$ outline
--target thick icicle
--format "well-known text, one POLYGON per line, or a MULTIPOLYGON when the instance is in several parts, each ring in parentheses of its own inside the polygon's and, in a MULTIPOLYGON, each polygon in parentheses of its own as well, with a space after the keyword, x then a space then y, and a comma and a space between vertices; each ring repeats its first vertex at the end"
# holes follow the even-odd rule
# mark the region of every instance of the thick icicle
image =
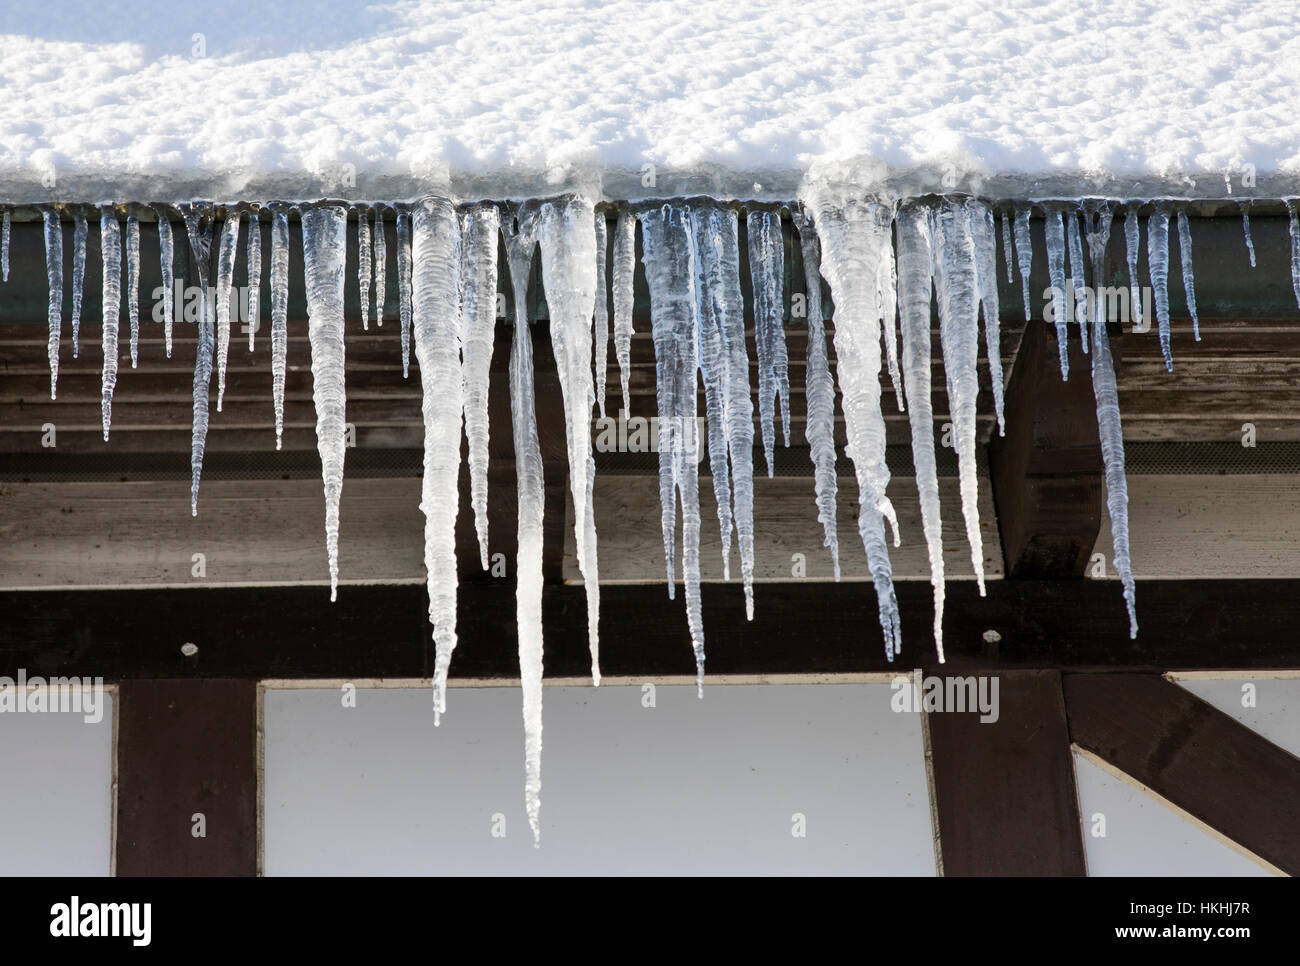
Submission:
POLYGON ((1291 244, 1291 272, 1293 283, 1293 290, 1298 306, 1300 306, 1300 215, 1297 211, 1297 204, 1295 200, 1288 200, 1286 204, 1289 216, 1289 233, 1291 244))
POLYGON ((1249 261, 1252 268, 1256 268, 1256 253, 1251 231, 1249 215, 1249 205, 1244 203, 1241 208, 1243 231, 1245 244, 1248 251, 1249 261))
POLYGON ((1056 331, 1059 362, 1062 379, 1068 379, 1068 312, 1066 305, 1065 234, 1061 208, 1053 206, 1045 209, 1045 234, 1054 326, 1056 331))
MULTIPOLYGON (((1130 638, 1136 638, 1135 585, 1131 570, 1129 551, 1128 502, 1123 439, 1116 382, 1105 321, 1102 317, 1100 299, 1094 299, 1092 374, 1100 441, 1104 460, 1107 503, 1111 526, 1114 555, 1113 563, 1121 579, 1130 622, 1130 638)), ((1104 278, 1106 251, 1111 226, 1112 210, 1109 204, 1089 203, 1087 240, 1095 279, 1104 278)))
POLYGON ((218 378, 217 411, 222 411, 231 329, 231 300, 241 215, 237 212, 229 212, 224 220, 220 237, 218 254, 216 306, 217 371, 218 378))
POLYGON ((550 319, 549 328, 564 405, 570 488, 574 510, 574 535, 579 569, 583 576, 588 608, 588 631, 594 684, 599 685, 599 582, 593 500, 595 465, 590 431, 595 397, 592 381, 592 311, 597 289, 597 264, 595 214, 591 201, 573 196, 540 206, 534 227, 541 252, 542 277, 550 319))
MULTIPOLYGON (((821 299, 820 246, 815 230, 806 215, 801 211, 795 214, 794 221, 799 234, 807 295, 807 337, 805 383, 807 410, 805 432, 815 473, 815 489, 819 523, 823 526, 825 546, 830 550, 835 580, 840 579, 837 526, 837 497, 836 454, 834 438, 834 383, 830 372, 821 299)), ((910 400, 911 385, 906 388, 910 400)), ((915 413, 915 403, 908 408, 915 413)))
MULTIPOLYGON (((881 320, 887 366, 899 413, 905 411, 905 395, 899 366, 897 336, 897 282, 895 261, 891 244, 882 247, 877 273, 877 284, 881 308, 881 320)), ((892 222, 888 232, 892 241, 892 222)))
POLYGON ((916 205, 906 205, 898 211, 898 271, 903 370, 910 404, 909 411, 913 458, 919 495, 923 529, 928 551, 934 600, 934 636, 939 662, 944 662, 942 631, 945 592, 939 488, 934 437, 934 421, 931 397, 932 364, 931 335, 931 288, 932 266, 930 209, 916 205))
POLYGON ((366 206, 357 208, 358 244, 358 269, 357 273, 363 330, 367 330, 370 317, 370 289, 373 270, 371 244, 371 232, 366 206))
POLYGON ((339 514, 347 436, 346 419, 344 322, 344 283, 346 240, 346 209, 341 206, 323 206, 305 210, 302 217, 304 272, 313 385, 313 400, 317 418, 316 432, 321 463, 326 506, 325 524, 332 602, 337 596, 339 514))
POLYGON ((609 297, 607 282, 608 226, 604 212, 595 213, 596 271, 596 287, 593 320, 593 349, 595 358, 596 398, 601 417, 606 418, 606 390, 610 334, 609 297))
POLYGON ((63 234, 59 215, 54 209, 42 209, 48 288, 48 334, 47 353, 50 372, 50 399, 56 399, 61 333, 61 314, 63 299, 63 234))
POLYGON ((1161 204, 1148 216, 1147 235, 1149 272, 1157 318, 1160 343, 1167 370, 1172 371, 1170 311, 1168 289, 1168 251, 1169 207, 1161 204))
POLYGON ((248 348, 250 352, 255 350, 255 335, 260 325, 262 258, 262 231, 259 207, 250 209, 246 255, 247 306, 248 348))
POLYGON ((403 377, 409 378, 410 345, 412 317, 412 262, 411 217, 409 212, 398 211, 396 222, 399 312, 403 377))
MULTIPOLYGON (((82 313, 88 232, 88 221, 83 214, 78 213, 74 217, 72 312, 72 343, 74 360, 79 356, 79 333, 82 313)), ((170 301, 166 304, 170 307, 170 301)))
POLYGON ((372 242, 374 269, 374 283, 375 317, 377 326, 382 326, 384 317, 387 290, 386 281, 387 256, 386 251, 386 234, 384 226, 384 206, 376 204, 374 208, 374 222, 372 234, 372 242))
POLYGON ((515 304, 515 315, 510 370, 510 389, 517 486, 518 525, 517 586, 517 635, 523 697, 522 708, 525 733, 525 807, 536 847, 539 843, 540 777, 542 742, 542 679, 543 675, 542 568, 544 480, 535 410, 532 346, 527 307, 527 290, 535 243, 526 214, 516 218, 508 214, 502 224, 515 304))
POLYGON ((118 374, 118 336, 121 294, 121 230, 115 215, 110 208, 104 208, 101 213, 102 289, 102 347, 103 357, 102 380, 102 424, 104 441, 109 439, 112 400, 118 374))
POLYGON ((463 217, 463 257, 461 319, 465 434, 468 440, 471 495, 482 568, 489 570, 487 497, 489 450, 489 409, 488 394, 496 324, 496 298, 498 279, 498 238, 501 217, 495 205, 481 204, 468 208, 463 217))
POLYGON ((1074 303, 1070 308, 1080 330, 1082 352, 1089 353, 1087 306, 1088 301, 1081 235, 1079 225, 1079 213, 1071 206, 1065 208, 1063 212, 1066 222, 1070 269, 1069 274, 1070 278, 1069 287, 1073 289, 1074 303))
POLYGON ((738 217, 733 209, 707 201, 691 207, 699 329, 699 364, 705 388, 709 456, 720 524, 725 579, 730 579, 729 557, 733 524, 737 534, 748 619, 753 617, 754 525, 753 504, 753 414, 740 282, 738 217))
POLYGON ((886 492, 889 478, 879 376, 881 367, 880 299, 876 271, 882 248, 890 245, 891 208, 880 203, 824 197, 811 199, 808 208, 814 219, 822 250, 821 271, 830 285, 835 305, 834 342, 838 364, 837 372, 848 441, 846 452, 853 461, 859 489, 859 530, 873 578, 887 659, 892 660, 901 647, 901 626, 884 529, 885 520, 891 524, 897 543, 897 520, 886 492))
MULTIPOLYGON (((674 550, 678 494, 682 510, 683 579, 685 586, 688 625, 697 666, 697 692, 702 696, 704 665, 704 638, 701 613, 699 543, 701 526, 698 493, 697 387, 699 324, 696 301, 693 233, 689 213, 682 205, 664 204, 639 212, 643 235, 643 257, 650 294, 652 330, 656 357, 656 369, 661 515, 670 599, 674 593, 674 550)), ((761 282, 761 268, 754 268, 756 283, 761 282)), ((751 225, 751 259, 756 231, 751 225)), ((759 258, 770 263, 771 253, 760 253, 759 258)))
POLYGON ((159 207, 154 209, 157 216, 160 250, 160 273, 163 291, 163 315, 165 350, 166 357, 170 359, 172 354, 172 339, 174 315, 174 245, 172 229, 167 212, 159 207))
POLYGON ((1177 215, 1177 225, 1179 238, 1181 267, 1187 308, 1192 319, 1194 340, 1200 342, 1199 322, 1194 289, 1194 276, 1192 243, 1189 223, 1185 208, 1179 208, 1177 215))
MULTIPOLYGON (((992 210, 987 203, 971 199, 966 203, 976 258, 976 266, 984 324, 985 341, 995 413, 1000 435, 1005 435, 1004 402, 1004 379, 1001 356, 1000 317, 997 278, 996 238, 992 210)), ((1010 274, 1010 265, 1008 261, 1008 277, 1010 274)))
POLYGON ((624 414, 630 416, 629 378, 630 374, 630 351, 633 326, 635 251, 635 237, 637 218, 629 211, 621 211, 616 223, 613 249, 612 282, 612 297, 614 316, 614 329, 613 336, 616 356, 620 370, 624 414))
POLYGON ((933 272, 939 312, 940 334, 948 397, 959 468, 959 487, 972 565, 981 597, 985 595, 982 538, 979 525, 975 446, 978 386, 977 363, 978 354, 976 253, 965 210, 945 200, 933 213, 933 272))
POLYGON ((1139 285, 1138 262, 1140 251, 1140 225, 1137 204, 1130 204, 1126 210, 1124 227, 1126 247, 1126 257, 1130 294, 1130 317, 1135 320, 1145 318, 1142 308, 1142 296, 1139 285))
POLYGON ((459 278, 461 259, 461 230, 455 209, 447 199, 425 198, 415 207, 413 221, 412 272, 408 279, 413 287, 412 316, 421 384, 424 428, 424 465, 421 506, 425 519, 425 558, 430 620, 434 627, 435 655, 433 698, 436 725, 445 709, 446 678, 456 642, 457 567, 455 542, 462 427, 463 396, 459 338, 459 278))
POLYGON ((1006 280, 1009 285, 1014 283, 1012 240, 1010 224, 1007 214, 1004 210, 998 212, 998 220, 1000 229, 1006 280))
MULTIPOLYGON (((768 476, 774 476, 775 406, 779 400, 785 446, 789 446, 790 431, 788 362, 783 317, 784 244, 779 214, 770 210, 756 209, 747 213, 747 231, 753 298, 753 313, 758 361, 758 391, 762 441, 768 476)), ((879 283, 879 263, 869 267, 874 285, 879 283)))
POLYGON ((200 301, 195 369, 193 384, 193 416, 191 462, 192 475, 191 494, 191 514, 197 516, 197 498, 200 482, 209 418, 209 397, 213 360, 213 326, 208 276, 212 229, 210 207, 196 204, 187 204, 181 206, 192 256, 197 269, 200 291, 205 295, 200 301))
POLYGON ((9 259, 12 213, 10 209, 6 208, 3 213, 3 218, 0 224, 0 280, 7 283, 9 274, 9 259))
POLYGON ((276 449, 280 451, 282 442, 287 353, 287 312, 288 290, 289 240, 288 213, 281 208, 273 213, 271 242, 270 285, 272 314, 271 327, 271 360, 273 380, 273 401, 276 430, 276 449))
POLYGON ((1030 209, 1027 205, 1015 209, 1014 220, 1015 248, 1021 279, 1026 322, 1031 321, 1030 278, 1032 267, 1032 239, 1029 221, 1030 209))
POLYGON ((132 369, 138 366, 139 325, 140 238, 139 218, 133 214, 128 216, 126 240, 127 270, 127 293, 130 333, 130 353, 132 369))

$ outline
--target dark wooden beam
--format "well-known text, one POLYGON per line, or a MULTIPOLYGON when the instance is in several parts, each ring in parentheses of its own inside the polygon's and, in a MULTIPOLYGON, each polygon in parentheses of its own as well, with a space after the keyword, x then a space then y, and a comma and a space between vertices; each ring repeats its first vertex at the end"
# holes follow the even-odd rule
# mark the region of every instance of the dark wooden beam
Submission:
MULTIPOLYGON (((308 678, 429 677, 432 669, 424 586, 344 586, 333 605, 323 587, 11 592, 0 594, 0 674, 99 674, 107 680, 171 677, 308 678), (188 641, 199 645, 197 657, 185 657, 179 648, 188 641)), ((987 598, 980 599, 971 581, 949 582, 945 629, 948 670, 1035 668, 1096 670, 1300 669, 1300 580, 1139 580, 1140 637, 1131 642, 1118 585, 1111 581, 1003 581, 989 581, 987 598)), ((901 657, 892 664, 884 659, 871 584, 805 582, 758 585, 754 622, 746 622, 740 586, 704 584, 703 611, 709 674, 842 674, 905 670, 934 664, 931 589, 926 581, 900 581, 896 586, 905 631, 901 657)), ((602 668, 608 676, 692 675, 694 670, 682 599, 669 601, 663 585, 602 586, 602 668)), ((459 596, 459 643, 450 673, 455 677, 517 678, 514 586, 506 581, 462 585, 459 596)), ((584 588, 553 584, 544 594, 546 673, 553 677, 583 677, 589 672, 584 588)))
POLYGON ((120 876, 251 876, 257 874, 257 693, 252 680, 134 680, 121 683, 118 700, 118 790, 116 845, 116 873, 120 876))
POLYGON ((1261 859, 1291 875, 1300 875, 1300 760, 1191 693, 1155 674, 1070 675, 1065 676, 1064 689, 1071 741, 1115 767, 1261 859))
POLYGON ((1057 344, 1044 322, 1027 324, 1005 393, 1006 436, 992 438, 989 449, 989 464, 1007 577, 1048 579, 1083 576, 1100 528, 1104 480, 1088 357, 1075 339, 1069 343, 1069 381, 1060 378, 1057 344))
MULTIPOLYGON (((1083 876, 1086 869, 1073 766, 1059 671, 1008 671, 988 675, 982 683, 997 714, 983 717, 978 710, 927 712, 932 764, 934 806, 939 828, 939 840, 944 876, 1083 876)), ((930 668, 926 676, 945 674, 944 668, 930 668)))

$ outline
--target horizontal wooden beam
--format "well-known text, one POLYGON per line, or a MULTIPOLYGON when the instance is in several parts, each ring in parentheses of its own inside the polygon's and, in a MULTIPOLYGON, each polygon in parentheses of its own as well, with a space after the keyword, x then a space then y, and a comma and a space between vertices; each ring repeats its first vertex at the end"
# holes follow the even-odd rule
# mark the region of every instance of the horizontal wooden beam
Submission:
MULTIPOLYGON (((8 592, 0 595, 0 673, 102 675, 107 680, 172 677, 297 678, 428 677, 433 669, 423 586, 343 586, 334 605, 322 587, 267 587, 125 591, 8 592), (181 653, 187 641, 199 648, 193 657, 181 653)), ((947 588, 945 635, 949 670, 1051 667, 1086 670, 1300 669, 1300 580, 1156 580, 1137 583, 1140 636, 1131 642, 1117 581, 1070 581, 989 581, 987 598, 979 599, 972 581, 951 581, 947 588)), ((897 582, 904 634, 903 651, 894 664, 884 659, 874 594, 869 584, 794 582, 757 587, 755 621, 747 622, 739 583, 704 585, 703 606, 708 672, 715 674, 845 674, 907 670, 934 665, 931 590, 927 581, 897 582)), ((609 676, 691 675, 694 670, 682 597, 669 601, 663 584, 602 587, 602 669, 609 676)), ((459 597, 459 643, 451 668, 454 678, 517 678, 514 588, 506 582, 463 584, 459 597)), ((584 591, 580 585, 554 585, 544 591, 546 671, 552 677, 582 677, 589 672, 584 591)))

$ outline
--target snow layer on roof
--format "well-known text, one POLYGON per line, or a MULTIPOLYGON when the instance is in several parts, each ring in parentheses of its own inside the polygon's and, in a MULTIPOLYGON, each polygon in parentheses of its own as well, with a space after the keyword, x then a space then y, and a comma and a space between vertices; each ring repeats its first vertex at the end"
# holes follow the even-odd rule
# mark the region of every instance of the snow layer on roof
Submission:
POLYGON ((215 5, 183 0, 51 0, 9 5, 0 14, 0 201, 280 197, 405 198, 436 190, 487 198, 547 194, 577 186, 613 198, 699 193, 747 197, 791 197, 806 179, 823 177, 906 190, 973 190, 1006 197, 1092 194, 1205 196, 1295 194, 1300 183, 1300 5, 1291 0, 1092 0, 784 0, 667 0, 663 2, 519 0, 317 0, 215 5))

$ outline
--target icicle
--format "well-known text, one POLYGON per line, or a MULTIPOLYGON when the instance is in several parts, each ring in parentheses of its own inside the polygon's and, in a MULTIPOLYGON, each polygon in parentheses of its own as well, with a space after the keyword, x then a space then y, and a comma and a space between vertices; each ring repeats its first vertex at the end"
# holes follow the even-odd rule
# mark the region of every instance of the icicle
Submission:
POLYGON ((468 441, 471 495, 482 568, 489 570, 487 497, 489 452, 489 387, 496 323, 496 297, 498 281, 498 237, 501 218, 495 205, 481 204, 469 208, 464 215, 461 327, 463 346, 464 426, 468 441))
POLYGON ((193 385, 193 417, 191 463, 192 472, 191 503, 192 515, 197 516, 197 502, 209 417, 209 395, 213 361, 213 325, 209 287, 209 265, 212 227, 209 207, 187 204, 180 207, 186 227, 192 257, 197 269, 200 290, 204 296, 200 301, 195 370, 193 385))
POLYGON ((1300 306, 1300 216, 1297 212, 1297 204, 1295 200, 1287 200, 1286 204, 1289 216, 1289 232, 1291 244, 1291 272, 1293 283, 1293 290, 1298 306, 1300 306))
POLYGON ((399 309, 403 378, 409 378, 410 345, 412 312, 412 262, 411 213, 399 211, 396 219, 399 309))
POLYGON ((1016 209, 1014 217, 1015 246, 1021 279, 1026 322, 1031 321, 1030 280, 1032 268, 1032 239, 1029 222, 1030 210, 1029 206, 1022 206, 1016 209))
POLYGON ((1137 203, 1127 206, 1124 226, 1126 245, 1126 256, 1130 293, 1130 315, 1134 319, 1150 318, 1143 313, 1142 303, 1143 297, 1139 287, 1138 262, 1140 251, 1140 226, 1137 203))
POLYGON ((239 212, 230 211, 224 220, 220 237, 218 255, 216 307, 217 371, 218 378, 217 411, 222 412, 231 329, 231 299, 241 216, 239 212))
POLYGON ((121 294, 121 234, 119 224, 111 208, 104 208, 101 213, 102 291, 102 343, 103 359, 102 382, 102 420, 104 441, 109 439, 112 400, 118 374, 118 335, 121 294))
POLYGON ((1161 347, 1167 370, 1172 371, 1170 311, 1168 289, 1168 247, 1169 207, 1162 203, 1148 216, 1147 229, 1148 257, 1150 279, 1153 290, 1161 347))
POLYGON ((517 483, 518 528, 518 553, 516 565, 518 649, 522 684, 525 737, 525 805, 536 848, 540 841, 540 776, 542 741, 542 681, 543 675, 542 570, 544 479, 535 411, 532 348, 527 308, 527 289, 535 244, 527 216, 505 217, 502 224, 515 303, 515 315, 510 370, 510 390, 517 483))
POLYGON ((83 214, 78 213, 74 217, 73 283, 72 296, 72 324, 73 358, 79 358, 79 334, 83 302, 83 294, 88 232, 88 222, 83 214))
MULTIPOLYGON (((643 260, 650 292, 652 329, 656 358, 661 516, 670 599, 674 593, 674 550, 678 494, 682 510, 683 573, 689 629, 697 667, 697 693, 702 697, 704 662, 704 640, 701 609, 699 553, 700 519, 698 492, 697 386, 699 325, 695 292, 694 244, 689 213, 682 205, 664 204, 639 212, 643 235, 643 260)), ((770 240, 754 242, 765 232, 751 212, 751 258, 755 264, 771 264, 770 240)), ((770 317, 761 331, 774 343, 770 317)), ((754 267, 756 287, 763 285, 763 269, 754 267)), ((769 363, 775 350, 769 343, 769 363)), ((770 301, 763 309, 772 310, 770 301)))
POLYGON ((1252 268, 1256 268, 1256 253, 1252 236, 1249 215, 1249 204, 1241 204, 1241 210, 1244 240, 1248 252, 1250 264, 1252 268))
POLYGON ((426 198, 414 208, 412 257, 413 273, 407 277, 413 287, 412 314, 416 357, 422 386, 424 433, 424 465, 421 508, 425 517, 425 558, 430 620, 434 627, 435 655, 433 698, 436 725, 445 709, 445 688, 451 657, 457 643, 456 630, 457 571, 455 537, 461 445, 463 403, 460 360, 458 288, 461 259, 461 232, 454 206, 444 198, 426 198))
POLYGON ((609 296, 606 277, 608 244, 608 229, 606 216, 602 211, 594 214, 596 251, 596 287, 593 320, 593 347, 596 371, 596 399, 602 419, 606 417, 606 389, 610 333, 609 316, 609 296))
POLYGON ((132 369, 137 368, 138 362, 139 327, 140 236, 139 218, 132 213, 127 220, 126 248, 128 289, 127 294, 130 331, 130 353, 132 369))
MULTIPOLYGON (((799 235, 807 294, 807 338, 805 384, 807 407, 805 433, 815 471, 815 489, 819 523, 823 526, 824 544, 830 552, 835 580, 840 580, 837 527, 837 499, 836 454, 834 436, 834 385, 829 366, 821 298, 820 245, 812 224, 803 212, 799 210, 793 218, 799 235)), ((907 391, 910 400, 912 388, 908 384, 907 391)), ((915 402, 909 408, 915 413, 915 402)))
POLYGON ((259 206, 250 209, 246 255, 246 278, 248 291, 247 306, 248 348, 251 353, 255 349, 255 335, 260 325, 262 258, 262 232, 259 206))
POLYGON ((720 525, 725 580, 730 578, 729 558, 733 523, 737 534, 748 620, 753 616, 754 529, 753 500, 753 413, 740 281, 738 217, 733 209, 708 201, 691 207, 691 225, 694 242, 696 296, 699 330, 699 366, 705 389, 710 461, 720 525))
POLYGON ((155 211, 157 218, 160 248, 160 270, 163 292, 165 354, 169 360, 172 355, 172 339, 174 315, 174 245, 171 225, 165 210, 156 206, 155 211))
POLYGON ((541 251, 542 276, 550 318, 549 328, 564 405, 570 488, 574 511, 574 535, 579 569, 583 576, 588 608, 588 625, 593 683, 599 686, 599 586, 595 522, 592 504, 595 468, 590 428, 595 397, 592 381, 592 312, 597 286, 597 264, 595 214, 591 201, 574 196, 542 205, 536 217, 535 232, 541 251))
POLYGON ((928 552, 934 601, 934 638, 940 664, 945 661, 942 634, 945 593, 939 489, 934 439, 934 419, 931 398, 931 286, 932 266, 930 209, 908 204, 898 211, 898 271, 903 370, 907 383, 912 450, 924 532, 928 552))
POLYGON ((10 209, 6 208, 3 213, 3 219, 0 225, 0 280, 7 283, 9 274, 9 259, 12 213, 10 209))
MULTIPOLYGON (((767 463, 767 475, 771 476, 775 468, 772 448, 776 417, 773 406, 779 401, 781 409, 781 428, 785 436, 785 445, 790 446, 790 365, 785 348, 785 329, 782 284, 785 278, 785 243, 781 236, 781 219, 775 212, 758 209, 750 212, 744 220, 749 239, 749 272, 754 294, 754 341, 758 348, 758 411, 763 437, 763 456, 767 463)), ((871 267, 878 272, 879 265, 871 267)))
MULTIPOLYGON (((988 204, 971 198, 966 204, 972 237, 975 248, 977 277, 983 314, 986 348, 995 412, 1000 435, 1005 435, 1004 404, 1004 379, 1001 356, 1000 314, 996 275, 997 271, 996 238, 992 212, 988 204)), ((1011 265, 1008 261, 1008 277, 1011 265)))
POLYGON ((1065 243, 1064 226, 1060 207, 1053 206, 1045 209, 1045 233, 1054 325, 1056 333, 1060 369, 1063 380, 1068 379, 1068 338, 1066 298, 1065 243))
MULTIPOLYGON (((899 413, 905 411, 905 396, 899 367, 897 337, 897 286, 896 269, 892 245, 884 245, 882 249, 877 271, 877 287, 881 308, 881 319, 887 366, 899 413)), ((892 218, 888 233, 892 242, 892 218)))
POLYGON ((1081 235, 1079 227, 1079 213, 1071 206, 1063 211, 1066 223, 1069 257, 1069 287, 1073 290, 1074 303, 1070 308, 1080 330, 1082 351, 1086 354, 1089 350, 1087 311, 1088 301, 1081 235))
POLYGON ((386 251, 386 235, 384 227, 384 206, 376 204, 374 208, 374 225, 372 235, 372 240, 374 267, 374 282, 375 316, 377 326, 382 327, 387 294, 386 279, 387 256, 386 251))
POLYGON ((50 372, 50 398, 56 399, 61 333, 61 314, 63 299, 63 236, 60 218, 57 211, 47 208, 42 210, 48 289, 48 338, 47 353, 50 372))
POLYGON ((1185 208, 1179 208, 1177 215, 1177 221, 1180 249, 1180 257, 1186 304, 1193 323, 1194 341, 1200 341, 1199 324, 1194 288, 1193 254, 1189 223, 1185 208))
POLYGON ((620 368, 624 415, 630 416, 629 378, 630 374, 630 350, 633 327, 635 252, 635 235, 637 219, 630 211, 622 211, 616 223, 613 251, 612 277, 614 320, 614 340, 616 357, 620 368))
POLYGON ((1005 210, 999 210, 998 219, 1002 243, 1003 258, 1006 280, 1009 285, 1014 283, 1012 239, 1010 223, 1005 210))
MULTIPOLYGON (((1129 557, 1128 502, 1123 439, 1116 382, 1105 321, 1101 315, 1100 299, 1094 299, 1092 375, 1100 439, 1104 464, 1108 512, 1110 516, 1115 568, 1121 579, 1130 623, 1130 638, 1136 638, 1135 586, 1129 557)), ((1110 204, 1090 203, 1087 239, 1095 280, 1104 277, 1106 252, 1111 226, 1112 212, 1110 204)))
POLYGON ((270 282, 272 313, 271 332, 272 355, 273 396, 276 430, 276 449, 280 451, 282 442, 287 353, 287 324, 289 241, 288 213, 281 208, 273 213, 271 248, 270 282))
POLYGON ((946 199, 941 207, 933 212, 933 274, 939 312, 940 334, 950 411, 959 466, 959 487, 972 564, 980 595, 985 595, 982 538, 979 526, 975 449, 978 386, 977 363, 978 353, 976 252, 964 211, 946 199))
MULTIPOLYGON (((313 400, 317 418, 316 432, 321 463, 326 505, 325 526, 332 602, 337 597, 339 514, 347 436, 346 419, 344 322, 344 286, 346 239, 346 209, 341 206, 324 206, 305 210, 302 217, 304 272, 313 383, 313 400)), ((223 229, 223 248, 226 236, 223 229)))
POLYGON ((371 233, 366 206, 357 208, 358 242, 358 269, 357 273, 363 330, 367 330, 370 316, 370 288, 373 269, 371 245, 371 233))
POLYGON ((880 402, 881 337, 879 296, 875 267, 879 264, 882 246, 889 246, 892 211, 887 205, 853 199, 845 205, 823 197, 807 205, 814 219, 822 248, 821 272, 830 284, 835 306, 835 347, 838 363, 837 371, 848 440, 846 452, 854 463, 859 490, 859 530, 873 578, 887 659, 892 660, 901 647, 901 627, 883 523, 889 521, 897 541, 897 519, 886 492, 890 474, 885 460, 886 432, 880 402))

